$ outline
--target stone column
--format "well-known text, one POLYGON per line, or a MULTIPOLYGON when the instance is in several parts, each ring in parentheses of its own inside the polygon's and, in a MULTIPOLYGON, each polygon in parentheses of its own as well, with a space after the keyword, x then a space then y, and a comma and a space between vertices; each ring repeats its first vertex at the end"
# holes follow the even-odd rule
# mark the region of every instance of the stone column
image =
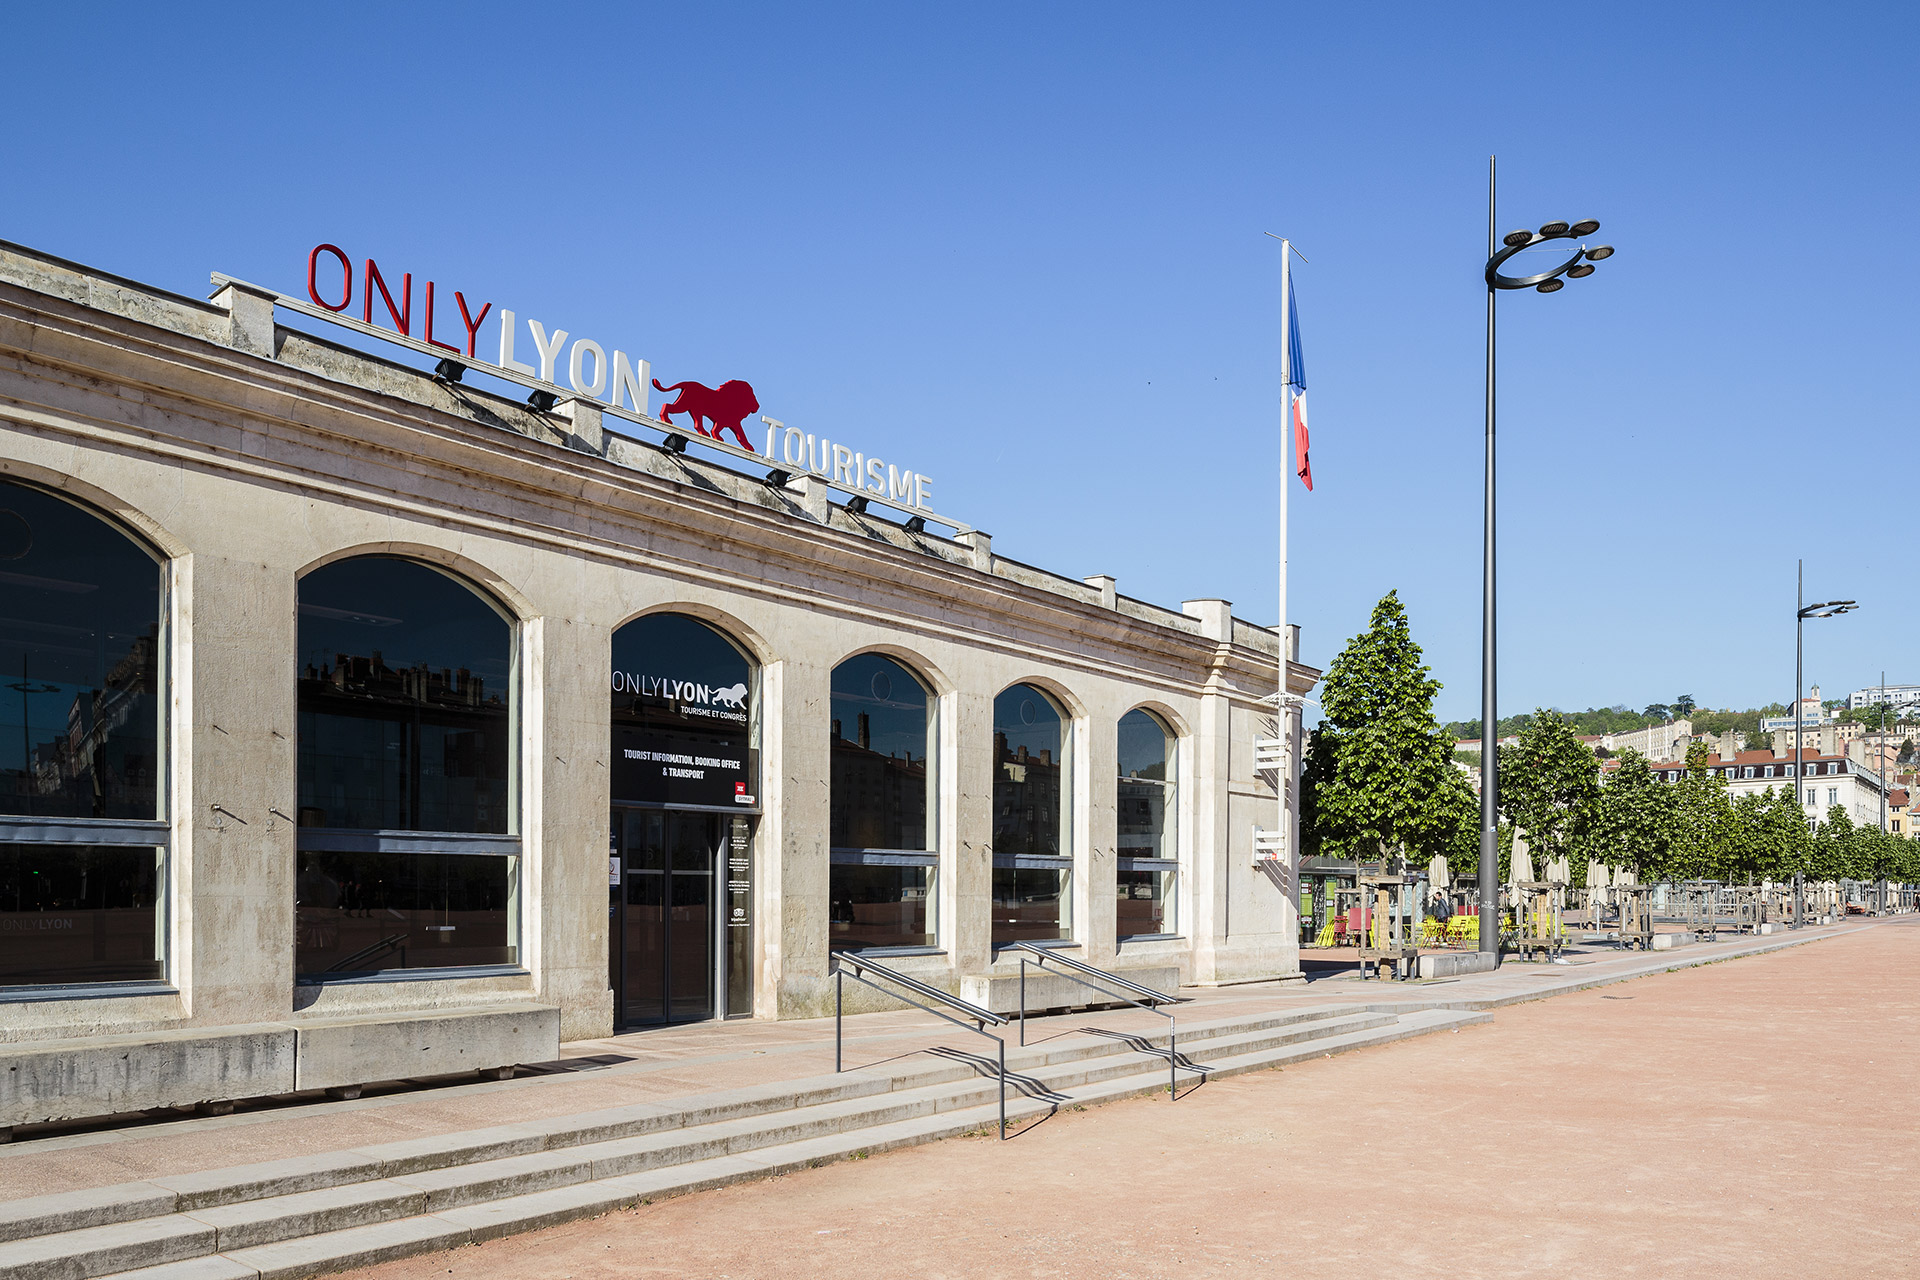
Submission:
POLYGON ((1110 969, 1117 955, 1116 933, 1117 811, 1117 717, 1110 702, 1099 700, 1089 702, 1089 712, 1076 735, 1075 768, 1075 937, 1082 942, 1085 962, 1110 969))
POLYGON ((562 1008, 561 1040, 584 1039, 610 1034, 614 1020, 609 971, 610 930, 607 883, 610 806, 609 682, 611 633, 607 627, 558 613, 522 624, 522 786, 526 800, 521 819, 528 907, 522 930, 523 962, 535 974, 536 998, 562 1008))
POLYGON ((757 947, 762 967, 756 985, 756 1015, 787 1018, 822 1016, 832 1013, 832 985, 827 976, 830 861, 830 743, 826 725, 831 689, 831 669, 802 654, 770 664, 762 671, 761 819, 755 849, 757 947))
POLYGON ((180 606, 181 643, 175 651, 188 681, 175 689, 173 734, 185 739, 186 786, 175 790, 187 810, 175 816, 179 932, 176 936, 176 971, 191 1018, 204 1025, 284 1019, 293 1003, 296 776, 297 654, 295 583, 291 568, 207 551, 185 557, 180 606))
POLYGON ((942 701, 950 710, 943 725, 942 750, 946 765, 942 770, 942 883, 940 897, 940 943, 952 958, 956 976, 985 973, 992 961, 991 920, 994 762, 992 721, 993 697, 968 688, 947 695, 942 701))
MULTIPOLYGON (((1191 859, 1193 981, 1215 981, 1231 926, 1228 906, 1233 842, 1230 827, 1231 801, 1231 708, 1229 699, 1218 689, 1217 676, 1201 699, 1193 734, 1193 833, 1191 859)), ((1183 602, 1182 611, 1200 621, 1203 635, 1224 647, 1231 641, 1231 604, 1220 599, 1183 602)))

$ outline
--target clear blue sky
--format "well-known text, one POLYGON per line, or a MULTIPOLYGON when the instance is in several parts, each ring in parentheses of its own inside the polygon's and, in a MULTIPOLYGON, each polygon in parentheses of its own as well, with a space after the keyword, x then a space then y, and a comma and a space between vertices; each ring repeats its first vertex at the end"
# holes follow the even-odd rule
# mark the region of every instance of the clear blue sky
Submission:
POLYGON ((1224 595, 1244 617, 1273 621, 1277 409, 1277 231, 1307 252, 1298 285, 1311 387, 1317 493, 1296 491, 1292 603, 1309 661, 1328 661, 1388 588, 1398 588, 1444 689, 1443 717, 1477 715, 1485 157, 1500 153, 1502 228, 1593 215, 1619 255, 1560 294, 1502 300, 1503 710, 1694 697, 1707 706, 1784 700, 1791 689, 1793 560, 1806 556, 1811 597, 1858 597, 1860 613, 1810 627, 1808 674, 1831 694, 1878 678, 1920 682, 1909 641, 1920 605, 1902 570, 1912 402, 1915 260, 1897 227, 1918 208, 1912 6, 1610 6, 1551 12, 1427 5, 873 5, 865 6, 248 7, 28 6, 9 16, 8 113, 4 238, 201 296, 212 269, 300 293, 307 249, 322 239, 646 356, 662 380, 748 378, 770 415, 911 462, 938 481, 938 508, 993 532, 996 551, 1071 575, 1117 574, 1122 592, 1159 602, 1224 595))

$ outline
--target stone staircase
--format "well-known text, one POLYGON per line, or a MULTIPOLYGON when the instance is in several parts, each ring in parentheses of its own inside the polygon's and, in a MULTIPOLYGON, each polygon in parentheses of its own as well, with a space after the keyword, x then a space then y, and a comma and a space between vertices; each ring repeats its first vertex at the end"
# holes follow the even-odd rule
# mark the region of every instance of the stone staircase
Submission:
MULTIPOLYGON (((959 1050, 916 1054, 890 1065, 705 1095, 170 1177, 0 1204, 0 1276, 21 1280, 125 1277, 129 1280, 270 1280, 318 1275, 519 1232, 684 1193, 958 1135, 996 1133, 1000 1093, 991 1066, 970 1044, 959 1050)), ((1490 1014, 1432 1009, 1398 1013, 1325 1005, 1181 1026, 1177 1053, 1215 1078, 1487 1021, 1490 1014)), ((1009 1127, 1044 1118, 1051 1110, 1167 1090, 1167 1035, 1066 1034, 1022 1049, 1008 1027, 1009 1127)), ((1182 1070, 1183 1092, 1200 1078, 1182 1070)))

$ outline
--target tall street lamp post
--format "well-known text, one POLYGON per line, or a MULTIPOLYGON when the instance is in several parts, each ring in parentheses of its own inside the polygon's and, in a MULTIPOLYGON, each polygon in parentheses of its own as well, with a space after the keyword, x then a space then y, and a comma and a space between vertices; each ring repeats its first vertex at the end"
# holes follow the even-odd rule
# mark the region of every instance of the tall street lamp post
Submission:
POLYGON ((1551 241, 1582 241, 1599 229, 1597 220, 1552 221, 1533 231, 1516 229, 1495 243, 1495 160, 1490 156, 1488 198, 1488 258, 1484 272, 1487 289, 1483 575, 1482 768, 1479 885, 1479 950, 1498 956, 1500 939, 1497 889, 1498 739, 1496 663, 1495 300, 1498 290, 1532 289, 1542 294, 1560 291, 1568 280, 1592 275, 1595 264, 1614 254, 1611 245, 1569 247, 1565 260, 1545 271, 1521 276, 1507 276, 1500 270, 1514 255, 1551 241))
MULTIPOLYGON (((1823 618, 1837 616, 1857 609, 1857 602, 1849 600, 1830 601, 1808 605, 1804 601, 1804 561, 1797 561, 1796 668, 1796 685, 1790 709, 1794 727, 1794 764, 1793 773, 1796 790, 1804 797, 1816 794, 1805 789, 1802 756, 1802 731, 1804 720, 1801 701, 1803 687, 1803 622, 1809 618, 1823 618)), ((1796 929, 1803 921, 1803 888, 1796 886, 1796 929)))

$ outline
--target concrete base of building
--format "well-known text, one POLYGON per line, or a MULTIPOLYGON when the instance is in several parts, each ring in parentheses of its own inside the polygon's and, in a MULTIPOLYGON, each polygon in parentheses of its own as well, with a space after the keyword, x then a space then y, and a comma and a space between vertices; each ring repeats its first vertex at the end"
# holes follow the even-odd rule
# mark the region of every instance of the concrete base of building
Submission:
POLYGON ((1691 944, 1697 941, 1697 937, 1693 932, 1683 932, 1655 934, 1652 939, 1652 950, 1666 950, 1691 944))
MULTIPOLYGON (((1055 974, 1043 973, 1029 969, 1026 976, 1026 1009, 1030 1014, 1050 1010, 1123 1003, 1120 999, 1105 997, 1099 992, 1055 974)), ((1021 983, 1017 970, 1010 974, 996 973, 962 977, 960 994, 963 999, 997 1013, 1012 1014, 1021 1010, 1021 983)), ((1117 971, 1128 980, 1171 997, 1176 995, 1180 984, 1178 966, 1128 968, 1117 971)))
POLYGON ((0 1044, 0 1127, 173 1107, 230 1108, 234 1099, 279 1095, 307 1089, 350 1089, 376 1081, 512 1068, 516 1064, 554 1060, 559 1051, 559 1009, 526 1004, 435 1012, 147 1032, 131 1035, 0 1044))
POLYGON ((1425 979, 1452 977, 1474 973, 1491 972, 1499 967, 1499 958, 1495 953, 1475 951, 1427 954, 1419 957, 1418 977, 1425 979))

